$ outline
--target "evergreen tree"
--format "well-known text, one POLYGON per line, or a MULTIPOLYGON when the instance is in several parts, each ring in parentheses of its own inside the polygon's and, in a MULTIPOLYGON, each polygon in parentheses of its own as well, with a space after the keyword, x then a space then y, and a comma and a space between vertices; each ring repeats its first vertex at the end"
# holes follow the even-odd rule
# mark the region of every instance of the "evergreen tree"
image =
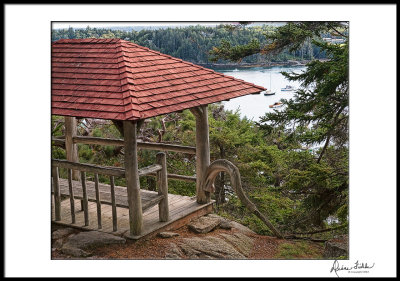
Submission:
MULTIPOLYGON (((298 50, 309 40, 327 54, 328 60, 324 61, 314 60, 307 64, 307 69, 300 74, 282 72, 289 81, 298 81, 302 84, 291 100, 282 100, 284 106, 283 110, 267 114, 261 118, 260 126, 268 133, 281 134, 285 136, 285 143, 289 144, 322 145, 315 158, 310 158, 310 153, 294 153, 294 157, 283 180, 285 189, 291 194, 299 195, 303 203, 304 219, 322 227, 322 223, 328 216, 347 209, 348 175, 348 101, 349 97, 348 64, 348 32, 346 23, 334 22, 292 22, 277 28, 274 33, 266 34, 268 43, 262 46, 256 39, 247 44, 232 46, 228 43, 223 41, 221 45, 213 49, 212 53, 214 60, 225 59, 236 61, 240 61, 243 57, 260 53, 267 54, 276 54, 285 50, 292 52, 298 50), (339 45, 327 43, 322 40, 321 35, 328 33, 345 39, 344 43, 339 45)), ((348 219, 342 213, 341 218, 348 219)))

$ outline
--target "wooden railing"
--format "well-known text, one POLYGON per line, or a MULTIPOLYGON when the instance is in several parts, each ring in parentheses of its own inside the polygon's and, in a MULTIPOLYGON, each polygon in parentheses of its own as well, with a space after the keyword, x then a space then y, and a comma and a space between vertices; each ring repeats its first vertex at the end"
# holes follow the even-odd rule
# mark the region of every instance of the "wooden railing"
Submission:
POLYGON ((77 170, 85 172, 99 173, 105 175, 111 176, 124 177, 125 175, 125 171, 123 168, 109 167, 101 166, 90 164, 86 164, 80 163, 70 162, 66 160, 52 159, 52 166, 56 166, 62 168, 77 170))
MULTIPOLYGON (((196 148, 194 147, 178 145, 173 144, 159 143, 146 142, 138 140, 137 143, 138 148, 153 150, 178 152, 190 154, 196 154, 196 148)), ((107 145, 120 146, 124 146, 124 140, 119 139, 105 138, 92 137, 80 136, 76 136, 72 138, 74 143, 89 144, 107 145)), ((58 141, 61 139, 57 139, 58 141)))
MULTIPOLYGON (((85 226, 89 226, 89 216, 88 201, 95 201, 97 206, 97 213, 98 229, 102 228, 101 213, 101 204, 103 203, 112 205, 112 213, 113 231, 117 231, 117 206, 128 208, 128 204, 121 202, 117 204, 115 193, 115 182, 114 177, 125 177, 125 170, 121 168, 99 166, 90 164, 75 163, 64 160, 52 159, 52 168, 53 188, 55 211, 55 221, 61 221, 61 195, 69 196, 70 199, 71 221, 73 225, 76 221, 75 214, 75 199, 81 199, 84 215, 84 222, 85 226), (106 175, 110 177, 110 200, 105 200, 100 197, 101 193, 99 187, 99 181, 98 174, 106 175), (81 176, 82 196, 75 196, 74 192, 72 176, 72 170, 76 170, 80 171, 81 176), (95 198, 88 198, 88 192, 86 178, 86 172, 94 173, 95 198), (60 187, 59 172, 59 168, 66 168, 68 177, 68 191, 61 192, 60 187)), ((153 197, 142 204, 142 211, 143 211, 159 203, 159 217, 160 221, 167 221, 169 217, 168 202, 168 189, 166 159, 166 154, 161 152, 156 155, 156 164, 143 168, 139 170, 139 176, 154 175, 157 177, 157 184, 158 196, 153 197)))
MULTIPOLYGON (((117 220, 116 207, 122 207, 129 208, 129 204, 135 202, 140 203, 131 198, 128 204, 119 202, 115 196, 115 184, 114 177, 126 177, 125 169, 116 167, 106 167, 63 160, 53 159, 52 162, 53 170, 52 168, 55 208, 55 221, 61 220, 61 197, 58 171, 59 167, 68 169, 68 191, 65 186, 64 195, 70 196, 71 217, 72 223, 75 223, 75 213, 74 198, 81 199, 81 208, 84 212, 85 227, 89 225, 88 201, 96 202, 97 208, 98 228, 102 228, 101 215, 101 203, 111 204, 112 208, 113 226, 113 231, 117 231, 117 220), (98 174, 106 175, 110 177, 110 193, 107 193, 108 201, 101 198, 102 193, 99 188, 98 174), (76 196, 73 194, 72 177, 72 171, 80 171, 80 175, 82 188, 82 196, 76 196), (94 187, 95 199, 93 195, 93 187, 91 187, 91 197, 88 196, 88 192, 86 184, 86 173, 94 173, 94 187)), ((168 204, 168 179, 192 182, 197 182, 196 176, 187 176, 167 173, 166 162, 166 154, 163 152, 159 152, 156 157, 156 164, 138 170, 139 176, 149 176, 156 177, 158 195, 152 197, 147 200, 141 200, 141 212, 157 204, 159 205, 159 217, 160 221, 167 221, 169 217, 168 204)), ((196 154, 196 148, 194 147, 162 143, 156 143, 137 141, 137 147, 143 149, 161 151, 169 151, 190 154, 196 154)), ((72 136, 73 143, 121 146, 125 145, 124 140, 118 139, 77 136, 76 136, 72 136)), ((65 146, 65 137, 61 138, 54 138, 53 136, 52 141, 54 145, 65 146)), ((74 178, 79 176, 75 174, 74 178)))
MULTIPOLYGON (((139 148, 144 149, 160 151, 168 151, 179 152, 189 154, 196 154, 196 148, 194 147, 177 145, 161 143, 154 143, 138 141, 137 145, 139 148)), ((124 141, 120 139, 103 138, 93 137, 77 136, 72 138, 74 143, 88 144, 107 145, 120 146, 124 146, 124 141)), ((191 182, 196 182, 196 176, 190 176, 174 174, 167 174, 167 178, 171 179, 184 181, 191 182)), ((57 138, 53 137, 52 140, 55 145, 65 145, 65 138, 57 138)), ((148 173, 147 176, 156 177, 156 173, 148 173)), ((114 168, 118 174, 117 170, 122 170, 124 169, 114 168)))

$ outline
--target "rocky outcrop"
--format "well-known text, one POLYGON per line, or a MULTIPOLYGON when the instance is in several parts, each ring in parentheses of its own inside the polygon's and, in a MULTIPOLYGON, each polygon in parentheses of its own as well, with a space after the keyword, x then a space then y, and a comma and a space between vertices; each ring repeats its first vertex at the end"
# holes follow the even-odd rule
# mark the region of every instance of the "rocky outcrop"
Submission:
POLYGON ((220 216, 213 214, 208 214, 208 215, 195 219, 188 224, 188 228, 194 232, 200 234, 211 233, 214 229, 219 228, 234 231, 227 233, 220 233, 216 235, 208 235, 188 237, 175 240, 175 243, 170 243, 165 256, 166 259, 246 259, 250 254, 254 247, 254 239, 248 236, 255 233, 248 228, 240 224, 228 220, 220 216))
POLYGON ((96 231, 88 231, 86 232, 81 232, 75 235, 71 235, 66 239, 61 248, 61 252, 65 254, 70 255, 77 257, 85 257, 90 256, 90 250, 92 247, 96 247, 113 244, 123 244, 127 241, 123 238, 110 234, 102 232, 96 231))
POLYGON ((57 230, 56 229, 53 233, 52 231, 52 238, 53 240, 57 240, 65 237, 68 236, 73 233, 77 232, 78 231, 72 228, 62 228, 57 230))
POLYGON ((243 225, 233 221, 229 221, 229 222, 232 227, 232 228, 236 229, 242 233, 245 234, 257 234, 249 228, 243 225))
POLYGON ((171 245, 171 252, 167 252, 166 257, 168 259, 232 259, 242 259, 247 258, 237 250, 228 242, 223 239, 218 237, 211 236, 209 237, 200 238, 198 237, 188 238, 184 238, 177 244, 171 245))
POLYGON ((207 215, 209 216, 205 216, 195 219, 197 220, 194 220, 188 224, 189 229, 190 229, 196 233, 207 233, 211 231, 217 227, 221 222, 221 221, 220 217, 215 217, 211 216, 207 215))
POLYGON ((226 241, 236 248, 239 252, 245 256, 249 256, 251 252, 254 245, 253 239, 249 237, 242 233, 234 233, 233 235, 225 234, 220 234, 226 241))
POLYGON ((192 237, 179 239, 176 243, 171 243, 166 253, 165 259, 246 259, 252 251, 254 247, 254 239, 240 232, 236 232, 231 234, 223 233, 213 236, 209 235, 200 237, 192 237))
POLYGON ((52 232, 52 236, 51 234, 52 240, 52 251, 62 248, 64 241, 71 235, 78 232, 78 230, 71 228, 61 228, 52 232))
POLYGON ((348 238, 347 234, 342 236, 325 242, 324 255, 323 253, 324 258, 348 257, 348 238))
POLYGON ((220 228, 229 230, 233 228, 247 229, 249 233, 255 233, 246 227, 237 223, 236 224, 233 222, 215 214, 209 214, 207 215, 199 218, 192 221, 188 224, 189 229, 190 229, 196 233, 207 233, 215 229, 216 228, 220 228))
POLYGON ((179 234, 178 233, 170 232, 162 232, 158 233, 158 236, 162 238, 169 238, 177 236, 179 236, 179 234))
MULTIPOLYGON (((158 237, 170 239, 171 243, 164 239, 156 241, 159 245, 163 245, 163 250, 162 257, 168 259, 245 259, 249 257, 254 249, 254 232, 244 226, 214 214, 211 214, 195 219, 188 224, 188 228, 176 232, 166 231, 158 233, 158 237), (218 228, 221 230, 212 231, 218 228)), ((98 247, 114 244, 122 244, 126 243, 126 239, 110 234, 97 231, 81 231, 74 229, 63 228, 52 233, 53 249, 57 258, 61 256, 73 259, 97 259, 96 255, 98 247)))

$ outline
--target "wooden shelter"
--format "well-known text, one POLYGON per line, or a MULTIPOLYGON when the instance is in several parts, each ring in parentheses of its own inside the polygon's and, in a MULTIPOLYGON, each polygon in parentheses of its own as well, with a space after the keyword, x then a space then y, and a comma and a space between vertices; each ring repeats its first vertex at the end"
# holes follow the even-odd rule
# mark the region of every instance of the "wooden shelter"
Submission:
POLYGON ((205 172, 210 163, 209 133, 207 109, 208 104, 250 94, 257 94, 267 89, 181 60, 120 39, 63 39, 52 43, 52 114, 65 116, 65 139, 54 139, 54 141, 65 143, 67 160, 52 159, 53 220, 58 223, 89 229, 100 229, 113 232, 126 232, 126 236, 135 239, 164 228, 172 223, 179 224, 182 219, 204 214, 213 210, 209 190, 205 190, 205 172), (161 143, 150 143, 137 140, 137 130, 143 119, 189 109, 196 117, 196 147, 191 147, 161 143), (158 152, 156 164, 138 170, 137 148, 188 153, 196 155, 196 177, 168 174, 166 163, 166 153, 158 152), (124 168, 106 167, 79 163, 76 143, 87 143, 124 146, 124 168), (76 118, 111 119, 121 131, 124 140, 77 136, 76 118), (196 181, 196 201, 176 195, 168 194, 168 178, 183 180, 196 181), (139 176, 157 176, 157 193, 140 189, 139 176), (112 219, 108 228, 103 224, 102 215, 106 209, 111 213, 112 219), (98 173, 110 176, 110 186, 101 184, 98 180, 98 173), (117 187, 114 183, 114 177, 125 177, 127 187, 117 187), (152 220, 158 204, 158 221, 149 222, 150 218, 146 219, 146 211, 152 210, 152 220), (93 222, 89 216, 91 206, 97 210, 97 225, 93 226, 93 222), (68 169, 68 179, 59 178, 58 171, 59 167, 68 169), (82 203, 81 221, 77 220, 76 201, 82 203), (86 172, 95 173, 94 181, 86 181, 86 172), (62 195, 70 198, 69 202, 61 201, 62 195), (128 221, 126 227, 121 223, 124 219, 128 221))

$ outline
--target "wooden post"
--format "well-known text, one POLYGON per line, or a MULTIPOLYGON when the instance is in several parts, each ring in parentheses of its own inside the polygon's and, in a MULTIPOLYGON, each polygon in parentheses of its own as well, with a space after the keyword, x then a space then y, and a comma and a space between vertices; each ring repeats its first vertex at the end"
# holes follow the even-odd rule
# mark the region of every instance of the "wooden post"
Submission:
POLYGON ((59 178, 58 167, 53 166, 52 168, 53 186, 54 193, 55 213, 55 221, 60 221, 61 219, 61 198, 60 191, 59 178))
POLYGON ((115 188, 114 177, 112 176, 110 176, 110 185, 111 193, 112 211, 112 215, 113 227, 113 231, 117 231, 117 212, 116 205, 115 192, 115 188))
POLYGON ((156 156, 156 163, 162 166, 162 170, 158 171, 157 174, 157 186, 158 194, 162 195, 165 197, 160 201, 159 206, 159 219, 161 222, 165 222, 169 220, 169 216, 168 195, 168 184, 167 173, 166 154, 162 152, 158 152, 156 156))
POLYGON ((72 171, 71 169, 67 169, 68 175, 69 194, 70 196, 70 204, 71 216, 72 224, 74 224, 76 222, 75 217, 75 202, 73 189, 72 176, 72 171))
POLYGON ((100 229, 102 228, 101 211, 101 201, 99 189, 99 183, 98 176, 97 172, 94 176, 95 184, 95 192, 97 208, 98 227, 98 229, 100 229))
POLYGON ((83 198, 82 203, 84 214, 84 216, 85 226, 89 226, 89 218, 88 201, 88 197, 86 185, 86 172, 83 172, 82 170, 81 175, 82 193, 83 198))
POLYGON ((137 134, 136 130, 137 126, 135 121, 123 121, 125 150, 124 155, 126 184, 127 184, 128 201, 129 209, 130 235, 140 235, 142 231, 143 227, 142 208, 140 192, 140 186, 138 170, 137 147, 137 134))
POLYGON ((210 193, 203 190, 205 175, 206 170, 210 164, 210 154, 209 135, 208 116, 207 105, 203 105, 195 108, 192 108, 191 111, 196 117, 196 192, 197 202, 200 204, 204 204, 210 202, 210 193))
MULTIPOLYGON (((68 161, 75 162, 79 162, 78 151, 77 144, 74 144, 73 139, 73 137, 75 137, 77 133, 77 124, 76 119, 75 117, 71 117, 65 116, 65 140, 66 156, 68 161)), ((80 180, 79 171, 73 169, 72 175, 74 180, 80 180)))
MULTIPOLYGON (((75 117, 66 116, 64 117, 65 123, 65 145, 66 155, 67 161, 75 162, 79 162, 78 151, 78 149, 77 144, 74 144, 73 139, 77 134, 77 122, 75 117)), ((80 180, 79 170, 72 170, 72 176, 73 180, 80 180)), ((85 210, 84 209, 84 203, 82 199, 81 201, 81 211, 85 210)))

